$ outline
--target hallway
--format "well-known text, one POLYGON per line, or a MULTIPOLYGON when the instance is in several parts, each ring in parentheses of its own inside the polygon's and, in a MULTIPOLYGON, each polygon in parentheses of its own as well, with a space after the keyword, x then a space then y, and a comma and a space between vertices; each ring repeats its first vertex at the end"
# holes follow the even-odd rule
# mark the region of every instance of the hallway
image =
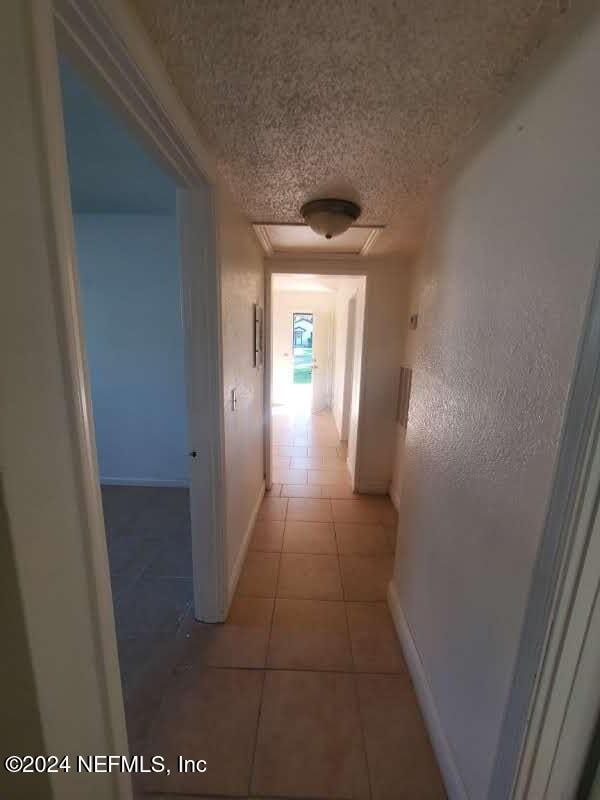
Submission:
POLYGON ((600 715, 600 476, 600 253, 597 212, 600 207, 600 3, 529 0, 452 3, 364 2, 302 3, 231 0, 22 0, 0 4, 4 56, 2 166, 5 206, 0 413, 2 588, 8 646, 2 660, 5 752, 0 797, 112 800, 196 798, 229 800, 561 800, 589 795, 600 715), (91 771, 77 757, 98 755, 91 771))
POLYGON ((296 385, 290 395, 289 404, 272 407, 272 487, 269 497, 349 499, 353 496, 346 462, 347 448, 345 443, 340 442, 331 411, 326 410, 316 414, 311 413, 311 403, 310 386, 296 385))
POLYGON ((147 754, 164 754, 171 765, 179 755, 208 761, 206 774, 142 775, 141 789, 153 792, 246 797, 335 798, 386 800, 444 798, 443 787, 386 602, 386 588, 392 572, 395 512, 387 497, 349 496, 349 483, 330 414, 302 416, 286 413, 276 415, 276 450, 291 462, 277 466, 283 484, 263 500, 228 620, 224 625, 205 625, 189 620, 182 658, 173 671, 144 749, 147 754), (316 483, 315 471, 339 476, 333 483, 316 483), (301 489, 313 492, 307 497, 294 494, 301 489))

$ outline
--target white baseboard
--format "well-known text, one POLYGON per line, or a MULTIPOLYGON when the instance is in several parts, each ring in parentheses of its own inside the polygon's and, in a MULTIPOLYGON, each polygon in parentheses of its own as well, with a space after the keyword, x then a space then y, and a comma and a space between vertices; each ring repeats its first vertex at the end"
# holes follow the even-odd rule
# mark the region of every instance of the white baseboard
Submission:
POLYGON ((343 414, 340 409, 339 414, 336 409, 332 407, 332 413, 337 434, 340 441, 347 443, 348 439, 348 431, 343 430, 343 424, 338 424, 338 419, 343 422, 343 414))
POLYGON ((353 491, 357 491, 357 487, 355 485, 355 472, 349 453, 346 459, 346 465, 350 478, 351 484, 353 491))
POLYGON ((228 595, 228 606, 231 604, 237 585, 247 552, 258 512, 265 493, 265 482, 262 481, 254 508, 253 509, 245 532, 229 578, 228 595))
POLYGON ((391 581, 388 588, 388 603, 411 676, 422 713, 443 779, 449 800, 468 800, 468 795, 457 766, 440 718, 424 667, 407 621, 402 610, 394 582, 391 581))
POLYGON ((362 479, 359 479, 358 486, 358 492, 362 494, 384 495, 388 495, 389 485, 387 482, 377 481, 366 481, 362 479))
POLYGON ((189 488, 190 484, 188 479, 175 479, 171 480, 148 478, 107 477, 100 476, 100 485, 147 486, 182 488, 189 488))
POLYGON ((389 495, 392 502, 397 512, 400 513, 400 508, 401 502, 399 494, 398 494, 391 485, 389 488, 389 495))

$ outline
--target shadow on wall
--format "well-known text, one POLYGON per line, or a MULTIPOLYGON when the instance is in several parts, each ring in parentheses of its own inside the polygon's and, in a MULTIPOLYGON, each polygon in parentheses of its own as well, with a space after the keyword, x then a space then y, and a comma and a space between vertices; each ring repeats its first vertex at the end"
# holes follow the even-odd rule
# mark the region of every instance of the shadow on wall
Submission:
MULTIPOLYGON (((3 634, 10 645, 4 648, 0 664, 0 684, 11 689, 3 693, 0 727, 0 738, 5 744, 4 751, 14 753, 44 753, 44 744, 33 673, 14 555, 10 534, 10 522, 4 500, 4 492, 0 476, 0 563, 2 567, 0 582, 0 606, 3 612, 3 634)), ((50 800, 52 794, 47 774, 11 774, 4 768, 0 772, 0 794, 4 797, 26 800, 32 797, 50 800)))

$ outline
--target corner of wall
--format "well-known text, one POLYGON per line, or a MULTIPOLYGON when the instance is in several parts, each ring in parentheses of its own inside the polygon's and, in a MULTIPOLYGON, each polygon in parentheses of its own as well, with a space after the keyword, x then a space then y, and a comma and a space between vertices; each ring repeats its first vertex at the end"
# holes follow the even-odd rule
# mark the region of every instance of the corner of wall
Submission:
POLYGON ((399 491, 391 484, 388 493, 391 500, 397 512, 400 513, 401 497, 399 491))
POLYGON ((234 595, 248 549, 250 541, 260 507, 265 494, 265 482, 263 480, 250 518, 242 539, 239 550, 229 576, 228 583, 228 613, 234 595))
POLYGON ((440 769, 449 800, 468 800, 468 794, 458 768, 439 714, 427 675, 409 625, 401 606, 400 599, 393 579, 388 586, 388 604, 412 680, 420 707, 440 769))
POLYGON ((226 577, 229 603, 233 595, 243 564, 260 503, 265 492, 263 433, 264 371, 255 366, 252 336, 254 303, 264 303, 264 286, 265 270, 264 257, 252 228, 224 187, 218 186, 217 207, 218 247, 220 268, 222 343, 222 366, 224 417, 226 506, 226 577), (240 400, 233 410, 229 399, 234 388, 240 400))

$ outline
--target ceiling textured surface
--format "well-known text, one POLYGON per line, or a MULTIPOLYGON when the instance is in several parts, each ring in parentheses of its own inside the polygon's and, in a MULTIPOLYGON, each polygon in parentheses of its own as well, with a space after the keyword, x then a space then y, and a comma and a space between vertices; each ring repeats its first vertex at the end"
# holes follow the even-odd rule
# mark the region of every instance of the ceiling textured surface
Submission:
POLYGON ((201 133, 217 153, 219 169, 244 211, 253 222, 300 222, 299 208, 307 199, 334 194, 357 200, 364 210, 360 223, 386 225, 395 245, 409 244, 419 226, 429 181, 452 154, 460 141, 512 82, 521 65, 557 25, 568 2, 555 0, 311 0, 308 4, 297 0, 133 0, 134 7, 158 48, 175 85, 201 133))

